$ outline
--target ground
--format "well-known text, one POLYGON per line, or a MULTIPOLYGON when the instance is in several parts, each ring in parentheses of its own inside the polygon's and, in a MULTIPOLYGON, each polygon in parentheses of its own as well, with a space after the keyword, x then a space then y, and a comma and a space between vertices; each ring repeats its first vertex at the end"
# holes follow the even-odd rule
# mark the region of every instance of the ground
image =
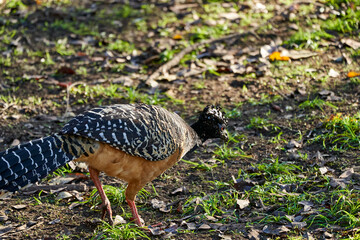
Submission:
POLYGON ((0 151, 57 132, 73 116, 98 105, 141 102, 160 105, 177 113, 190 123, 194 122, 200 111, 208 104, 219 104, 229 119, 229 141, 224 143, 216 139, 210 140, 145 187, 138 196, 137 203, 140 214, 150 231, 137 228, 130 220, 131 214, 122 194, 126 184, 119 180, 102 175, 101 179, 109 196, 114 214, 127 221, 112 227, 99 219, 101 213, 97 206, 100 200, 84 166, 66 166, 56 171, 32 189, 24 189, 14 194, 0 195, 0 239, 130 239, 134 238, 209 239, 359 239, 360 216, 359 111, 359 68, 360 50, 359 33, 360 5, 358 1, 223 1, 81 1, 74 3, 67 1, 21 1, 0 1, 0 66, 1 70, 0 95, 0 151), (172 59, 177 59, 176 64, 168 67, 151 81, 149 77, 172 59), (191 45, 196 47, 184 53, 191 45))

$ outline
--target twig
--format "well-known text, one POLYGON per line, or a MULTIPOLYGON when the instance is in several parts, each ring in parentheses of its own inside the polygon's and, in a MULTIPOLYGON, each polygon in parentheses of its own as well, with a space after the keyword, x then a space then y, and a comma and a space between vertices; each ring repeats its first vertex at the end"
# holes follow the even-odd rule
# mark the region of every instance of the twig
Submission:
POLYGON ((30 186, 22 190, 22 192, 26 193, 27 192, 34 192, 42 190, 44 191, 57 190, 63 188, 69 191, 75 190, 79 192, 84 192, 88 190, 87 186, 84 184, 60 184, 58 185, 36 185, 30 186))
POLYGON ((207 44, 211 44, 224 41, 229 40, 233 38, 238 38, 245 35, 252 34, 253 34, 254 30, 243 33, 239 33, 231 34, 227 36, 218 38, 205 40, 201 42, 199 42, 187 47, 180 52, 173 58, 158 68, 155 72, 150 75, 146 81, 147 82, 145 83, 153 88, 159 87, 157 86, 159 85, 155 80, 160 77, 161 74, 164 75, 166 74, 168 70, 177 65, 184 56, 192 51, 193 51, 203 45, 207 44))
POLYGON ((84 84, 82 85, 86 85, 86 83, 84 82, 77 82, 72 84, 68 86, 67 87, 67 95, 66 104, 66 108, 65 112, 63 116, 64 118, 68 116, 71 111, 70 102, 69 104, 70 100, 70 92, 71 88, 77 85, 84 84))
POLYGON ((11 107, 15 105, 15 103, 11 103, 9 104, 5 103, 5 107, 2 109, 1 108, 1 112, 4 112, 11 107))

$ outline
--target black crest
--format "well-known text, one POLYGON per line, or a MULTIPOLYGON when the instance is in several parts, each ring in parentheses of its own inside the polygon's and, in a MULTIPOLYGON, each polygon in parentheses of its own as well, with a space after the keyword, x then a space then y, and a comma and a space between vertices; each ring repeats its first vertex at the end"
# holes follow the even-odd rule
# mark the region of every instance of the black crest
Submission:
POLYGON ((226 139, 228 138, 226 130, 227 125, 228 121, 221 110, 221 106, 208 105, 202 112, 199 117, 199 120, 195 123, 192 126, 202 140, 203 141, 210 138, 219 138, 226 139))
POLYGON ((227 126, 228 121, 227 119, 222 112, 220 106, 209 105, 205 107, 199 118, 199 120, 203 121, 204 122, 217 122, 225 124, 227 126))

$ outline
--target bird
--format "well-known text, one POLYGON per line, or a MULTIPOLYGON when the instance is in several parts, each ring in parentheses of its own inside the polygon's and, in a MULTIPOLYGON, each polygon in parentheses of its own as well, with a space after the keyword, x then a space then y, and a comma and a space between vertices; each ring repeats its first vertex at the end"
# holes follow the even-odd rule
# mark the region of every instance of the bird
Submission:
POLYGON ((135 104, 118 104, 94 108, 76 116, 63 126, 60 131, 49 136, 34 140, 0 152, 0 189, 11 192, 15 192, 25 186, 39 181, 58 168, 73 160, 87 163, 91 179, 94 183, 102 200, 100 207, 102 211, 101 218, 108 217, 109 223, 113 225, 111 205, 102 187, 99 177, 100 171, 109 176, 118 178, 127 182, 125 193, 125 199, 130 208, 133 215, 132 219, 139 227, 143 226, 135 204, 136 195, 143 187, 177 162, 188 152, 197 149, 206 139, 215 138, 228 139, 227 127, 228 121, 219 106, 208 105, 201 112, 197 121, 190 126, 178 115, 159 106, 137 103, 135 104))

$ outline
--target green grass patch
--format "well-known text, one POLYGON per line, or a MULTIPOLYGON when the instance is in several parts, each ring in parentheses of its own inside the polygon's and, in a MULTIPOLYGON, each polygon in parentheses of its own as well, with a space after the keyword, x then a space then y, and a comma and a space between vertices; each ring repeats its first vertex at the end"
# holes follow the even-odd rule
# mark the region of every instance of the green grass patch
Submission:
POLYGON ((269 131, 271 129, 273 131, 278 131, 280 128, 277 126, 271 123, 267 119, 259 117, 253 117, 250 119, 250 123, 247 126, 247 128, 259 129, 263 129, 267 131, 269 131))
POLYGON ((119 39, 116 40, 116 41, 109 44, 108 47, 111 50, 118 51, 116 52, 131 54, 135 49, 135 48, 134 44, 132 44, 126 41, 119 39))
POLYGON ((204 193, 202 196, 193 196, 188 199, 184 204, 183 211, 183 215, 186 215, 194 213, 202 213, 202 217, 218 215, 222 215, 226 213, 230 209, 234 210, 233 214, 233 218, 236 219, 235 210, 237 200, 240 199, 240 194, 236 191, 231 189, 229 190, 209 195, 204 193))
POLYGON ((360 111, 358 113, 352 116, 339 114, 333 115, 329 118, 324 121, 322 127, 325 131, 325 132, 315 137, 313 141, 322 142, 324 147, 330 146, 332 150, 360 149, 360 111))
POLYGON ((98 227, 95 233, 91 239, 112 239, 116 240, 139 239, 139 238, 144 239, 150 239, 147 235, 143 230, 143 229, 139 228, 134 224, 130 223, 117 225, 116 226, 112 226, 105 222, 102 222, 102 225, 98 227))
POLYGON ((309 100, 309 99, 305 101, 299 105, 299 108, 304 109, 313 109, 317 108, 323 111, 324 111, 324 107, 327 106, 332 108, 335 109, 335 110, 339 108, 329 102, 323 100, 316 97, 315 99, 311 100, 309 100))
POLYGON ((299 31, 292 35, 289 40, 288 40, 283 43, 290 45, 296 44, 298 47, 300 49, 309 47, 313 49, 317 49, 319 45, 319 42, 323 39, 330 39, 334 38, 334 36, 325 32, 326 31, 320 30, 304 30, 300 28, 299 31))
POLYGON ((66 31, 82 36, 90 35, 95 36, 100 36, 100 34, 97 28, 98 28, 98 25, 97 24, 93 24, 87 23, 87 24, 76 21, 72 22, 61 20, 55 20, 54 22, 49 25, 53 28, 61 28, 66 31))
POLYGON ((227 160, 237 158, 249 158, 253 157, 251 155, 247 155, 241 148, 237 147, 231 147, 227 144, 222 144, 224 145, 219 146, 214 150, 214 154, 216 158, 216 159, 223 160, 227 160))

